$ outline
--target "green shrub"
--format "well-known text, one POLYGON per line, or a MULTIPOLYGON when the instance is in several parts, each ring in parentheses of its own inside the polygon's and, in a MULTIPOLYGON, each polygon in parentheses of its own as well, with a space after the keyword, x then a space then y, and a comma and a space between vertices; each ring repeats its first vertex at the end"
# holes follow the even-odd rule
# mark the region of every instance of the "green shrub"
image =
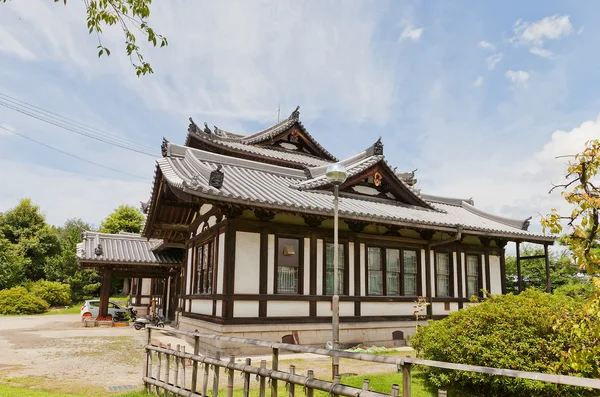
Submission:
POLYGON ((555 294, 570 296, 570 297, 577 298, 589 299, 595 294, 599 292, 595 287, 592 282, 585 282, 573 281, 569 283, 559 287, 554 290, 555 294))
POLYGON ((44 300, 27 291, 27 289, 19 286, 10 289, 0 290, 0 314, 37 314, 42 313, 48 310, 49 304, 44 300))
MULTIPOLYGON (((493 297, 478 305, 453 313, 444 320, 432 321, 429 327, 421 327, 411 340, 411 344, 422 358, 432 360, 517 370, 591 377, 598 372, 598 361, 585 368, 573 366, 570 354, 580 350, 581 345, 592 344, 593 340, 578 340, 572 336, 573 326, 583 321, 583 301, 563 295, 554 295, 532 290, 528 290, 519 295, 508 295, 493 297)), ((534 396, 543 397, 596 395, 585 390, 534 381, 466 372, 441 370, 428 367, 424 370, 429 381, 437 387, 485 396, 534 396)), ((583 339, 594 338, 600 326, 597 322, 595 332, 589 332, 590 336, 580 335, 583 339)))
POLYGON ((57 282, 42 280, 29 284, 28 288, 30 293, 44 300, 52 306, 64 306, 71 303, 71 297, 70 299, 71 292, 69 284, 64 284, 57 282))

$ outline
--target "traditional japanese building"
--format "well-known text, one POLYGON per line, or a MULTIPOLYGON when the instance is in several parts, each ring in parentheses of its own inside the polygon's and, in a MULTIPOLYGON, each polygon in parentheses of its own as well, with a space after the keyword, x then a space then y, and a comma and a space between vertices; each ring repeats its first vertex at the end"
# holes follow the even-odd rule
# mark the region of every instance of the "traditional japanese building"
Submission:
MULTIPOLYGON (((158 160, 150 200, 142 205, 148 217, 143 236, 186 247, 181 279, 176 321, 179 328, 281 341, 284 336, 303 344, 322 344, 331 339, 331 296, 333 289, 333 187, 325 177, 326 167, 339 160, 319 143, 301 123, 297 108, 290 117, 262 131, 247 136, 196 125, 191 118, 185 145, 163 141, 162 158, 158 160)), ((508 241, 527 242, 552 245, 552 237, 528 231, 529 221, 525 219, 507 219, 477 209, 471 199, 439 197, 425 194, 415 187, 414 173, 399 173, 385 160, 383 143, 380 138, 371 146, 342 161, 348 172, 348 178, 340 187, 340 267, 339 271, 341 342, 388 343, 415 330, 415 301, 422 295, 432 304, 419 313, 423 318, 441 318, 461 308, 472 297, 483 297, 484 290, 497 295, 505 292, 505 246, 508 241)))

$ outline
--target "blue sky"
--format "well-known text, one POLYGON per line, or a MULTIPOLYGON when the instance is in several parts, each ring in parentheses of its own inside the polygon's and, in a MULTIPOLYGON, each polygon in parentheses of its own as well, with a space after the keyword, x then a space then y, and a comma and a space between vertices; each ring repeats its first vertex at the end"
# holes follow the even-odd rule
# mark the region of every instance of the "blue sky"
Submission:
MULTIPOLYGON (((199 123, 247 134, 276 122, 278 104, 286 116, 299 104, 304 125, 329 150, 342 159, 364 149, 382 135, 388 160, 400 170, 417 170, 418 187, 428 193, 474 199, 477 207, 505 216, 523 218, 533 215, 536 229, 538 216, 553 207, 564 208, 559 195, 547 196, 548 188, 561 180, 565 161, 554 157, 579 151, 587 139, 600 138, 600 95, 596 88, 600 71, 596 49, 600 28, 593 20, 600 10, 598 2, 536 1, 528 2, 362 1, 153 1, 151 22, 157 31, 168 37, 170 45, 164 49, 143 48, 156 73, 138 79, 124 53, 120 29, 105 29, 104 44, 113 51, 110 57, 97 58, 96 38, 87 34, 83 2, 69 1, 67 6, 48 0, 27 0, 0 4, 0 92, 59 114, 159 150, 162 137, 183 143, 190 115, 199 123)), ((144 177, 134 178, 90 165, 51 151, 0 129, 0 212, 15 205, 19 197, 30 197, 42 207, 50 223, 61 224, 68 218, 79 217, 96 225, 118 204, 138 205, 149 197, 155 159, 99 143, 1 107, 0 125, 90 160, 144 177)))

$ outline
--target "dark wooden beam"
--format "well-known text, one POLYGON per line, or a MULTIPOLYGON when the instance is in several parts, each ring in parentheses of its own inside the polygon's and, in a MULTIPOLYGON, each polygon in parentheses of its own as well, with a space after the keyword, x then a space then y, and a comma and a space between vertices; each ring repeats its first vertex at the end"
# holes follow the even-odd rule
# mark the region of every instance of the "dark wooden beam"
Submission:
POLYGON ((544 243, 544 255, 545 261, 546 281, 546 289, 548 293, 552 293, 550 274, 549 258, 549 254, 548 245, 544 243))
POLYGON ((106 317, 108 314, 108 305, 110 294, 110 289, 112 274, 112 269, 108 268, 104 268, 102 272, 102 278, 101 287, 99 308, 99 312, 98 317, 106 317))
POLYGON ((520 247, 520 243, 518 240, 516 243, 516 259, 517 269, 518 285, 519 293, 521 293, 523 288, 523 282, 521 272, 521 268, 520 247))
MULTIPOLYGON (((546 257, 545 253, 540 255, 539 255, 521 256, 520 258, 521 260, 525 260, 540 259, 545 259, 546 257)), ((547 246, 545 245, 544 245, 545 247, 547 246)))
MULTIPOLYGON (((262 227, 260 231, 260 239, 259 274, 259 293, 266 295, 268 287, 268 232, 267 228, 262 227)), ((259 317, 267 317, 267 301, 262 302, 262 300, 259 304, 259 317)))
POLYGON ((160 223, 155 223, 154 226, 155 229, 165 230, 172 231, 187 232, 189 229, 189 225, 185 224, 180 224, 160 223))

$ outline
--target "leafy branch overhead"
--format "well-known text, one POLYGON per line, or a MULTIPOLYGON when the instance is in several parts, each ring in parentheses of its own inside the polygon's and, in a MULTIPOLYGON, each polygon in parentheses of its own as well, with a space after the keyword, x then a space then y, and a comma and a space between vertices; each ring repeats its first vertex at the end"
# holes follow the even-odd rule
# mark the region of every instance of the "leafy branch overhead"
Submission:
POLYGON ((593 140, 586 143, 586 147, 582 152, 575 155, 568 165, 566 177, 567 182, 554 186, 550 192, 556 189, 562 189, 561 193, 567 202, 574 207, 568 216, 562 215, 555 209, 542 220, 543 228, 557 234, 563 232, 563 222, 566 222, 567 232, 562 242, 570 247, 577 262, 581 267, 587 269, 588 273, 596 273, 600 271, 600 261, 598 246, 598 242, 600 238, 600 180, 598 180, 598 173, 600 169, 600 140, 593 140))
MULTIPOLYGON (((98 39, 98 56, 110 55, 111 51, 102 43, 101 36, 103 32, 103 27, 116 25, 120 26, 125 37, 125 50, 138 76, 154 73, 151 65, 144 58, 137 42, 136 35, 131 30, 136 30, 148 40, 154 47, 158 46, 163 47, 168 45, 167 38, 155 32, 147 21, 150 15, 150 7, 152 0, 84 0, 87 16, 87 26, 90 34, 95 33, 98 39)), ((54 0, 55 4, 62 1, 66 5, 68 0, 54 0)), ((9 0, 0 0, 5 3, 9 0)))

